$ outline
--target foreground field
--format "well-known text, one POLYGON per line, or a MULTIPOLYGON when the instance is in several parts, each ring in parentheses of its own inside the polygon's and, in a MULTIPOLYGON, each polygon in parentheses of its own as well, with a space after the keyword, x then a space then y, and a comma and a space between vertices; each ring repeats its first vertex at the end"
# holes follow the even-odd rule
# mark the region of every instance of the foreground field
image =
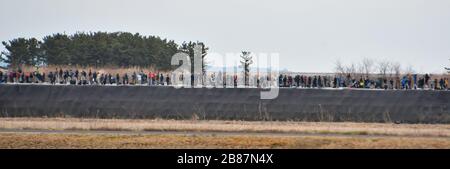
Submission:
POLYGON ((306 122, 257 122, 235 121, 202 121, 152 120, 99 119, 55 118, 0 118, 0 148, 450 148, 450 125, 438 124, 398 124, 376 123, 338 123, 306 122))
POLYGON ((450 137, 450 125, 446 124, 403 124, 381 123, 363 123, 337 122, 333 123, 327 122, 279 122, 257 121, 252 122, 248 121, 233 121, 173 120, 141 120, 119 119, 91 119, 69 118, 0 118, 0 130, 5 129, 34 130, 75 130, 92 131, 96 130, 105 131, 180 131, 223 132, 242 132, 273 133, 298 133, 321 134, 365 135, 405 136, 447 137, 450 137))
POLYGON ((322 136, 301 136, 297 137, 269 136, 233 136, 211 135, 207 136, 203 135, 123 135, 101 134, 41 134, 19 133, 13 134, 0 134, 0 148, 101 148, 258 148, 352 148, 450 148, 450 140, 445 138, 412 138, 384 137, 378 138, 322 136))

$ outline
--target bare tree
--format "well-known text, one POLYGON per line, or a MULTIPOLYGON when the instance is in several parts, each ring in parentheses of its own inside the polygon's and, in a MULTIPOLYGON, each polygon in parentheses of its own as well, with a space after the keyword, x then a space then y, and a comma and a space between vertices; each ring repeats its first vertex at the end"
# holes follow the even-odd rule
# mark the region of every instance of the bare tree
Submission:
POLYGON ((412 65, 409 65, 405 68, 404 73, 405 74, 414 74, 415 72, 415 71, 412 65))
POLYGON ((340 59, 336 60, 335 65, 335 70, 336 74, 342 75, 345 74, 345 69, 340 60, 338 60, 340 59))
MULTIPOLYGON (((449 74, 450 72, 450 67, 444 67, 444 70, 445 68, 448 72, 449 74)), ((449 60, 450 60, 450 59, 449 58, 449 60)))
POLYGON ((356 74, 356 66, 353 62, 350 66, 345 67, 345 70, 346 74, 350 74, 353 78, 356 74))
POLYGON ((401 64, 397 62, 393 63, 392 63, 391 67, 391 71, 394 75, 395 73, 395 77, 400 77, 401 69, 401 64))
POLYGON ((362 63, 360 62, 356 64, 356 71, 358 75, 362 76, 363 75, 365 71, 364 72, 364 67, 362 63))
POLYGON ((391 63, 389 61, 385 60, 381 61, 379 61, 377 65, 379 72, 383 78, 386 78, 386 74, 387 74, 391 66, 391 63))
POLYGON ((362 68, 365 75, 365 76, 369 76, 371 72, 372 73, 373 72, 374 62, 372 59, 367 58, 363 58, 362 62, 361 63, 362 68))

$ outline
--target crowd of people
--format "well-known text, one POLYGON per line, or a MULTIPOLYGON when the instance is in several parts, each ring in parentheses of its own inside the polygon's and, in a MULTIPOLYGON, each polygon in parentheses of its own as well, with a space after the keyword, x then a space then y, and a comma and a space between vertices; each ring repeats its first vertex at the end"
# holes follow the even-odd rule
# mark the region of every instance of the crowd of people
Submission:
POLYGON ((369 79, 369 76, 352 76, 349 74, 345 75, 323 76, 317 75, 312 76, 294 75, 279 75, 278 82, 281 87, 292 87, 315 88, 355 88, 378 89, 403 89, 407 90, 414 89, 422 89, 445 90, 449 90, 449 79, 445 77, 440 77, 432 78, 432 75, 428 74, 421 75, 415 74, 410 74, 398 76, 390 76, 384 77, 380 75, 372 75, 369 79))
POLYGON ((81 70, 70 70, 57 69, 54 71, 45 72, 35 71, 31 72, 15 71, 8 71, 6 72, 0 71, 0 83, 38 83, 59 84, 82 85, 107 85, 105 84, 113 85, 111 84, 120 85, 136 85, 140 84, 159 85, 170 85, 171 81, 169 75, 165 76, 161 73, 145 73, 142 71, 138 73, 134 72, 130 74, 126 73, 122 75, 118 73, 114 74, 108 73, 101 73, 96 71, 88 70, 89 71, 81 70))
POLYGON ((377 89, 405 89, 403 90, 418 89, 449 90, 449 79, 443 76, 438 76, 434 77, 429 74, 420 75, 416 74, 410 74, 398 76, 390 76, 373 75, 369 76, 355 75, 334 75, 330 74, 324 75, 312 75, 282 74, 278 75, 278 82, 275 79, 271 80, 272 75, 248 77, 248 81, 244 82, 244 79, 237 75, 229 75, 219 72, 218 76, 214 73, 209 74, 207 78, 205 74, 199 78, 193 75, 189 78, 183 74, 152 72, 144 72, 143 70, 136 72, 130 72, 121 74, 117 73, 100 73, 99 71, 70 69, 69 70, 57 69, 54 71, 43 72, 37 71, 25 72, 20 70, 16 71, 0 71, 0 84, 9 83, 38 83, 70 85, 167 85, 192 85, 197 84, 206 85, 214 87, 220 86, 227 87, 249 86, 256 87, 268 87, 273 86, 271 82, 278 83, 278 87, 295 88, 354 88, 377 89), (182 82, 189 79, 187 84, 182 82))

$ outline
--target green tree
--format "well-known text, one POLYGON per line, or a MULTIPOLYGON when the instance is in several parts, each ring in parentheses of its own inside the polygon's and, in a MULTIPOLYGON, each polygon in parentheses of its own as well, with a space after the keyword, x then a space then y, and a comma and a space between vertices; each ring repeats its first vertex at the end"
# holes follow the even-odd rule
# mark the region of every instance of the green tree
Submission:
POLYGON ((71 52, 72 45, 71 40, 67 35, 58 33, 51 36, 47 36, 43 38, 43 42, 41 47, 44 52, 44 55, 46 59, 47 64, 56 65, 69 65, 74 64, 75 60, 72 61, 71 52))
POLYGON ((38 61, 42 59, 41 56, 39 48, 39 44, 36 39, 32 38, 33 39, 18 38, 16 39, 11 40, 8 42, 2 42, 2 43, 8 51, 3 51, 2 54, 6 57, 1 57, 0 60, 10 65, 13 69, 17 69, 21 67, 23 65, 35 65, 38 61))
POLYGON ((137 33, 119 32, 110 33, 104 32, 79 32, 72 35, 61 34, 59 33, 47 36, 40 41, 34 38, 28 39, 20 38, 11 40, 9 43, 3 42, 7 50, 2 53, 5 57, 4 61, 11 66, 17 66, 22 64, 35 65, 40 65, 44 64, 53 65, 69 65, 92 66, 108 66, 108 65, 125 67, 136 66, 144 67, 152 66, 162 70, 169 70, 175 68, 171 63, 171 57, 176 53, 180 51, 187 51, 193 58, 193 48, 195 44, 201 44, 203 48, 203 57, 206 56, 206 51, 208 50, 202 42, 190 42, 185 44, 181 47, 172 40, 162 39, 156 36, 143 36, 137 33))
POLYGON ((42 42, 38 41, 36 38, 32 38, 27 41, 28 45, 28 56, 29 62, 26 63, 29 65, 42 65, 46 62, 46 58, 44 56, 43 49, 42 51, 41 46, 42 42))
POLYGON ((244 81, 245 86, 248 86, 249 84, 249 77, 250 69, 250 65, 253 64, 252 55, 251 57, 251 52, 246 51, 242 51, 242 56, 241 54, 242 61, 240 61, 242 65, 242 66, 244 69, 244 81))
POLYGON ((209 49, 203 42, 198 42, 200 41, 195 42, 189 41, 191 42, 183 42, 179 50, 186 53, 190 56, 191 66, 191 72, 194 72, 194 48, 196 45, 200 45, 202 48, 202 71, 205 72, 206 72, 206 69, 207 65, 205 61, 205 58, 209 49))

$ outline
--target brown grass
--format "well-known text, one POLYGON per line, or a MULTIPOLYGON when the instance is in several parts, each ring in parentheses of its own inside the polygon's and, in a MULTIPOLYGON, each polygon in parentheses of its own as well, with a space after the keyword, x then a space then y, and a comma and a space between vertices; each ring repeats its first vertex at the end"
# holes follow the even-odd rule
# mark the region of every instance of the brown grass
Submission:
POLYGON ((0 129, 16 129, 27 130, 31 129, 46 130, 93 130, 116 131, 202 131, 225 132, 269 132, 292 133, 340 134, 345 135, 382 135, 395 136, 450 137, 450 125, 446 124, 401 124, 379 123, 323 122, 269 122, 257 121, 253 122, 245 121, 208 121, 186 120, 162 120, 158 119, 150 120, 110 119, 90 119, 68 118, 0 118, 0 129))
POLYGON ((320 137, 316 136, 298 137, 285 137, 279 136, 275 137, 269 136, 200 136, 162 135, 127 135, 77 134, 27 134, 23 133, 19 134, 0 134, 0 148, 100 148, 226 148, 288 148, 317 148, 321 149, 336 148, 376 148, 380 149, 387 148, 450 148, 450 140, 445 138, 398 138, 400 137, 389 138, 385 137, 381 138, 364 138, 342 137, 320 137))

